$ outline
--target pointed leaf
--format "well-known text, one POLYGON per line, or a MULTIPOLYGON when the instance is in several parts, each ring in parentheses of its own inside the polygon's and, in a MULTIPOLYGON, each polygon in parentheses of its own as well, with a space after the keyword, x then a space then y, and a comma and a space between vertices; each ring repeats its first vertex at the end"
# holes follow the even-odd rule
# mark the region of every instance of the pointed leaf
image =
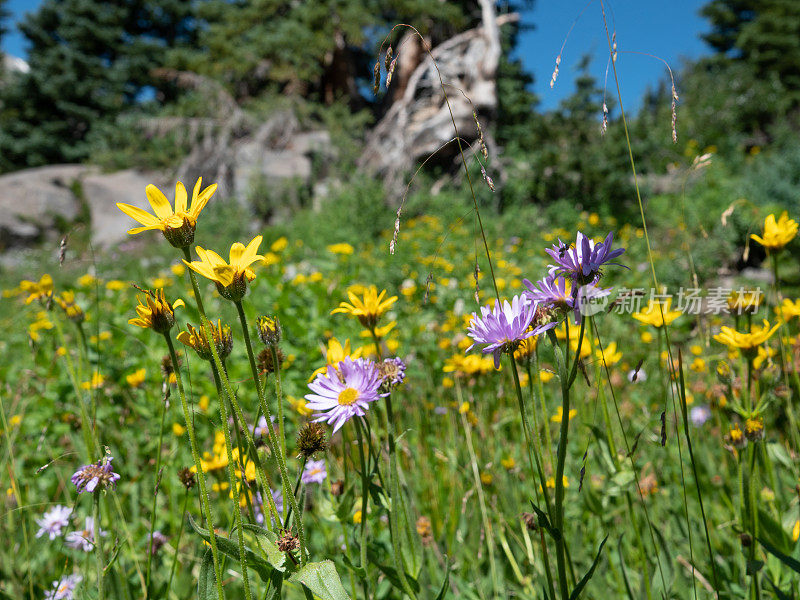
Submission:
POLYGON ((443 582, 439 592, 434 600, 442 600, 444 599, 449 588, 449 584, 450 564, 449 557, 447 557, 445 567, 445 574, 443 582))
POLYGON ((198 581, 198 600, 212 600, 217 598, 216 589, 216 580, 213 562, 213 556, 209 547, 204 554, 201 564, 198 581))
MULTIPOLYGON (((245 547, 245 556, 248 568, 252 568, 261 577, 262 581, 266 582, 270 581, 274 568, 260 556, 249 548, 245 547)), ((215 533, 214 536, 218 550, 238 563, 239 561, 239 552, 238 545, 228 538, 215 533)), ((210 543, 210 535, 208 530, 201 527, 195 522, 193 518, 189 515, 190 524, 197 534, 201 536, 204 540, 210 543)))
POLYGON ((758 542, 771 554, 777 558, 788 567, 797 573, 800 573, 800 561, 782 552, 777 548, 765 539, 757 535, 758 542))
POLYGON ((601 543, 595 558, 589 570, 578 583, 570 595, 570 600, 577 600, 580 596, 580 594, 591 578, 599 562, 603 548, 608 538, 607 534, 601 543))
POLYGON ((290 576, 289 581, 297 583, 300 583, 323 600, 350 600, 342 584, 333 562, 329 560, 325 560, 320 562, 308 563, 290 576))

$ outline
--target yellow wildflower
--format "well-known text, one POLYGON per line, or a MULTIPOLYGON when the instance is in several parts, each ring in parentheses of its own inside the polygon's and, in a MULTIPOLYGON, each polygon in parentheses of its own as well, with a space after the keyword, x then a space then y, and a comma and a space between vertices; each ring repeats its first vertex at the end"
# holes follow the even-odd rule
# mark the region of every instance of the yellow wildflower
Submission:
POLYGON ((794 525, 792 529, 792 533, 791 535, 793 542, 797 542, 800 537, 800 520, 796 520, 794 525))
POLYGON ((353 246, 348 243, 338 243, 336 244, 328 245, 327 248, 328 251, 334 254, 343 255, 349 255, 353 254, 354 250, 353 246))
POLYGON ((362 520, 362 512, 361 510, 357 510, 353 515, 352 520, 354 524, 360 524, 362 520))
POLYGON ((516 464, 514 458, 512 457, 507 457, 502 459, 501 460, 501 464, 506 470, 510 470, 514 468, 516 464))
POLYGON ((338 308, 334 309, 331 314, 341 313, 348 314, 357 317, 362 326, 368 329, 372 329, 377 325, 379 317, 385 313, 397 300, 397 296, 393 296, 388 298, 384 298, 387 292, 383 289, 379 294, 376 286, 372 285, 365 289, 362 297, 360 298, 352 291, 348 291, 348 297, 351 303, 341 302, 338 308))
POLYGON ((606 365, 613 365, 620 361, 622 357, 621 351, 618 351, 616 342, 611 342, 601 351, 599 348, 595 350, 595 354, 598 359, 604 361, 606 365))
POLYGON ((348 356, 354 359, 361 357, 363 353, 363 348, 358 348, 352 351, 349 339, 346 339, 344 345, 335 338, 331 338, 328 342, 327 347, 321 349, 326 361, 326 365, 315 370, 309 379, 309 381, 313 380, 319 373, 326 373, 329 365, 335 367, 348 356))
POLYGON ((488 486, 492 485, 493 481, 493 478, 492 474, 486 472, 482 472, 480 475, 480 479, 483 485, 488 486))
POLYGON ((208 395, 203 394, 198 401, 198 407, 204 412, 208 410, 210 399, 208 395))
POLYGON ((787 298, 783 300, 782 304, 774 309, 777 315, 781 315, 784 321, 788 321, 795 317, 800 317, 800 299, 793 301, 787 298))
POLYGON ((698 345, 699 344, 695 344, 691 346, 690 347, 690 351, 692 355, 698 356, 702 354, 703 350, 702 346, 698 345))
POLYGON ((135 309, 139 317, 128 320, 129 324, 136 325, 143 328, 152 328, 155 332, 165 334, 174 324, 175 320, 174 313, 174 309, 180 306, 185 306, 183 301, 179 299, 171 304, 167 302, 164 296, 163 290, 156 290, 155 292, 147 291, 145 295, 145 303, 142 302, 141 297, 137 297, 139 304, 135 309))
POLYGON ((81 383, 81 388, 89 390, 90 389, 97 389, 103 386, 105 380, 102 374, 95 370, 92 375, 91 380, 87 381, 81 383))
MULTIPOLYGON (((563 407, 559 406, 555 415, 552 416, 550 420, 555 423, 561 423, 563 419, 563 407)), ((577 409, 570 409, 568 418, 570 420, 577 415, 577 409)))
POLYGON ((17 427, 22 421, 22 416, 18 414, 11 416, 9 420, 9 423, 11 427, 17 427))
POLYGON ((186 432, 186 428, 182 425, 176 422, 177 423, 173 423, 172 427, 172 431, 174 435, 178 437, 182 436, 186 432))
POLYGON ((93 275, 88 273, 78 278, 78 285, 81 287, 89 287, 93 286, 100 281, 100 280, 93 275))
POLYGON ((235 301, 240 301, 246 291, 246 283, 255 279, 255 272, 249 267, 255 262, 263 260, 263 256, 257 254, 258 248, 262 240, 262 236, 256 236, 246 247, 238 241, 231 246, 229 254, 229 262, 227 262, 215 252, 198 247, 195 249, 202 260, 190 262, 184 260, 185 264, 201 275, 216 283, 218 290, 223 297, 235 301))
POLYGON ((40 300, 47 302, 53 295, 53 278, 48 274, 44 274, 38 282, 24 280, 20 282, 20 287, 21 291, 29 294, 24 303, 29 304, 35 300, 40 300))
POLYGON ((302 416, 308 416, 312 414, 314 410, 307 408, 307 401, 303 398, 296 398, 292 396, 287 396, 287 400, 292 408, 296 411, 302 416))
POLYGON ((753 365, 756 369, 760 369, 765 362, 769 363, 771 362, 771 358, 777 354, 777 350, 769 347, 759 346, 757 350, 757 355, 753 361, 753 365))
POLYGON ((713 339, 725 345, 730 349, 741 349, 747 351, 751 351, 758 346, 762 344, 773 335, 776 330, 780 327, 780 323, 771 328, 768 320, 763 320, 763 326, 752 325, 750 333, 741 333, 727 326, 722 326, 719 334, 713 336, 713 339))
POLYGON ((648 303, 647 308, 643 311, 633 313, 632 317, 643 323, 659 328, 670 324, 682 314, 680 311, 670 311, 671 298, 666 298, 664 301, 651 299, 648 303))
POLYGON ((769 251, 778 251, 787 245, 796 235, 798 231, 798 222, 788 218, 788 214, 785 210, 776 222, 774 214, 769 214, 765 220, 763 236, 752 234, 751 238, 758 242, 769 251))
POLYGON ((129 385, 134 388, 137 388, 143 384, 145 380, 146 376, 146 370, 143 368, 141 368, 126 376, 126 380, 129 385))
POLYGON ((113 291, 120 291, 125 289, 130 285, 124 281, 118 280, 111 280, 106 283, 106 289, 113 291))
POLYGON ((186 270, 184 265, 180 263, 170 265, 170 269, 173 274, 179 277, 183 276, 184 275, 186 270))
POLYGON ((85 318, 85 315, 82 309, 75 301, 75 296, 74 291, 63 291, 60 295, 55 297, 56 302, 64 311, 68 319, 78 323, 83 322, 85 318))
POLYGON ((544 383, 551 381, 555 377, 555 373, 551 370, 541 369, 539 374, 540 380, 544 383))
POLYGON ((181 181, 176 182, 174 210, 166 196, 155 186, 151 184, 147 186, 145 192, 155 215, 140 208, 124 203, 117 203, 117 207, 123 212, 143 225, 129 230, 131 235, 150 230, 160 230, 171 244, 178 248, 186 248, 193 242, 196 223, 200 213, 216 190, 218 184, 212 184, 201 191, 202 178, 198 178, 192 193, 191 206, 187 209, 188 194, 184 185, 181 181))
POLYGON ((690 365, 690 369, 695 372, 700 373, 706 372, 707 368, 706 363, 702 358, 696 357, 690 365))
POLYGON ((652 334, 648 331, 643 331, 640 337, 643 343, 648 343, 648 344, 652 342, 654 338, 652 334))
POLYGON ((273 252, 277 253, 282 251, 288 247, 288 239, 284 236, 282 236, 276 240, 271 244, 270 249, 273 252))

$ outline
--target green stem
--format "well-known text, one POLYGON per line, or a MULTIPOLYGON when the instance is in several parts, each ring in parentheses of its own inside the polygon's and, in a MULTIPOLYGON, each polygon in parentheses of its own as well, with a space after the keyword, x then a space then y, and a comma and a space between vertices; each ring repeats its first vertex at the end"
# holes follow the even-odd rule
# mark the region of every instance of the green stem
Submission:
MULTIPOLYGON (((364 451, 364 445, 360 419, 356 418, 355 421, 357 435, 359 454, 359 458, 361 473, 362 497, 361 507, 360 536, 360 567, 366 571, 367 563, 366 525, 369 495, 369 481, 364 451)), ((362 582, 365 590, 365 600, 369 600, 366 574, 362 582)))
MULTIPOLYGON (((490 571, 494 594, 496 598, 499 598, 501 593, 501 587, 495 562, 494 549, 494 542, 491 523, 489 519, 476 456, 472 440, 470 427, 467 421, 465 413, 461 413, 460 418, 467 442, 468 453, 469 452, 475 487, 477 491, 482 520, 484 531, 484 539, 487 545, 488 555, 490 566, 490 571)), ((460 407, 463 403, 463 399, 459 381, 456 379, 456 390, 460 407)))
POLYGON ((165 594, 165 598, 168 599, 177 565, 181 539, 183 534, 189 497, 189 491, 187 488, 185 491, 181 515, 181 521, 175 545, 175 554, 171 568, 167 588, 165 594))
MULTIPOLYGON (((285 458, 281 451, 281 446, 274 438, 274 433, 271 427, 271 413, 260 380, 251 343, 247 321, 241 301, 235 302, 242 329, 253 378, 257 391, 261 407, 268 424, 268 441, 270 448, 277 460, 281 477, 284 498, 288 497, 291 508, 296 514, 300 514, 297 506, 296 499, 291 488, 291 484, 286 467, 285 458)), ((305 540, 305 535, 302 520, 298 518, 297 523, 300 548, 301 565, 305 565, 308 558, 305 540)), ((277 402, 281 402, 280 396, 277 402)), ((281 388, 278 383, 278 390, 281 388)))
POLYGON ((100 500, 100 490, 93 494, 93 509, 94 531, 94 541, 96 549, 97 582, 98 590, 98 600, 104 600, 104 577, 105 559, 102 540, 101 529, 100 500))
MULTIPOLYGON (((536 477, 534 470, 534 462, 541 484, 542 491, 544 496, 548 517, 552 520, 553 516, 546 485, 546 481, 541 464, 538 453, 532 443, 521 388, 517 367, 513 352, 508 354, 512 367, 512 372, 518 399, 519 408, 522 420, 524 435, 526 442, 527 451, 532 478, 536 477)), ((546 545, 542 535, 542 550, 545 564, 546 576, 549 588, 550 598, 555 598, 555 592, 552 579, 549 568, 549 559, 546 545)), ((529 376, 529 385, 533 386, 533 382, 529 376)))
MULTIPOLYGON (((228 475, 230 488, 232 496, 234 528, 237 532, 237 542, 245 596, 246 600, 252 600, 252 596, 247 569, 247 561, 244 542, 241 511, 239 506, 238 493, 236 486, 235 465, 232 448, 227 409, 225 399, 220 396, 219 403, 221 423, 225 441, 226 452, 228 460, 228 475)), ((246 475, 244 465, 242 461, 241 471, 242 487, 246 485, 246 475)), ((208 338, 209 346, 214 346, 213 338, 208 338)), ((245 495, 249 496, 249 491, 245 490, 245 495)), ((240 454, 240 461, 244 460, 240 454)), ((218 381, 218 376, 214 378, 218 381)))
POLYGON ((149 535, 149 543, 146 567, 146 598, 150 598, 150 584, 153 542, 153 538, 155 527, 159 481, 161 474, 161 463, 164 426, 167 402, 161 399, 161 410, 159 436, 153 493, 150 530, 149 535))
POLYGON ((177 357, 171 337, 167 331, 164 335, 167 344, 175 375, 185 421, 190 440, 191 449, 197 473, 197 478, 200 490, 201 505, 210 533, 209 539, 211 547, 215 573, 218 596, 219 600, 225 599, 222 583, 222 569, 214 529, 214 517, 207 490, 205 477, 200 456, 193 422, 183 386, 177 357))
POLYGON ((276 391, 279 434, 279 439, 282 459, 285 460, 286 454, 286 447, 284 426, 283 405, 283 400, 281 380, 280 367, 276 344, 269 344, 269 350, 272 356, 276 391))

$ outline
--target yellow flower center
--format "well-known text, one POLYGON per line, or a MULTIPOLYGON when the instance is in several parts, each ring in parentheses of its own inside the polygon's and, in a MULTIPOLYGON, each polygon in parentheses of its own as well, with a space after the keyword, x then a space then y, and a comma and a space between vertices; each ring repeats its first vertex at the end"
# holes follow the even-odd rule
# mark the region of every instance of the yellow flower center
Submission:
POLYGON ((345 406, 353 404, 358 398, 359 394, 358 390, 348 387, 341 391, 338 396, 338 401, 339 405, 345 405, 345 406))

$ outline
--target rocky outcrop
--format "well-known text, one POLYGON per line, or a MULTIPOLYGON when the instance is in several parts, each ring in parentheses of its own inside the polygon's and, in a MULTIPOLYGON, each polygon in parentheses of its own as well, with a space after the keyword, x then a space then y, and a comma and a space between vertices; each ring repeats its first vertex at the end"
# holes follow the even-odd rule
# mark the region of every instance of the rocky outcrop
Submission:
POLYGON ((0 176, 0 252, 9 248, 29 246, 43 242, 55 242, 58 237, 77 228, 92 226, 92 241, 95 245, 108 246, 124 239, 127 229, 132 226, 131 220, 115 207, 118 201, 141 206, 146 204, 144 190, 147 184, 154 182, 153 176, 133 170, 105 174, 94 168, 82 165, 55 165, 24 170, 0 176))

